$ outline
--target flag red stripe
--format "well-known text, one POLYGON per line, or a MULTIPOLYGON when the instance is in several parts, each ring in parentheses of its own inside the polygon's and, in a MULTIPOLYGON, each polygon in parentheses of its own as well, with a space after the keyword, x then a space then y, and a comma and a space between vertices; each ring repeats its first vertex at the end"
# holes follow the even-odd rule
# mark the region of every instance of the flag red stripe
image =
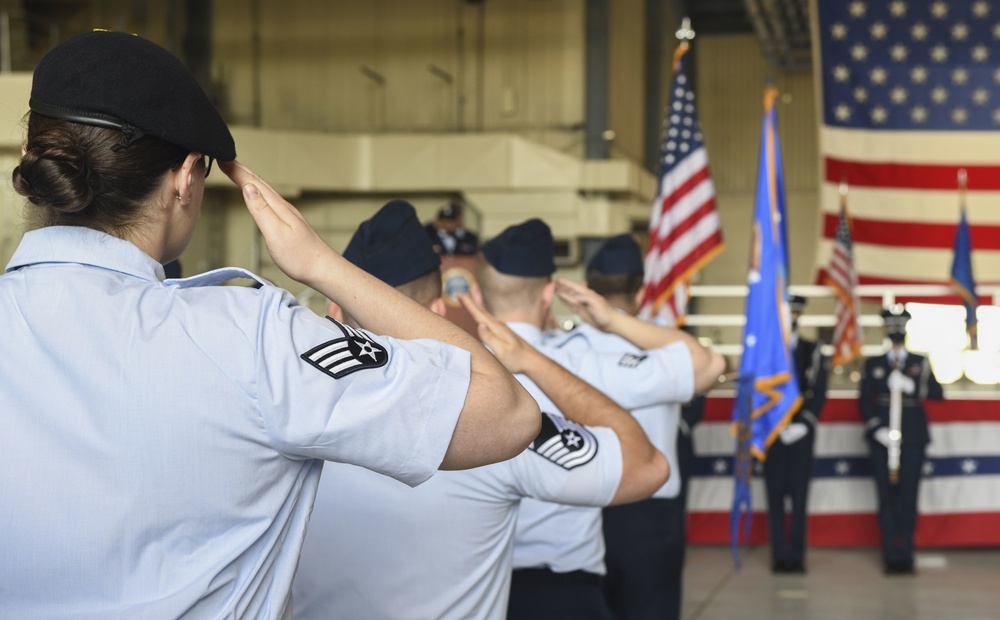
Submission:
POLYGON ((845 181, 851 186, 891 188, 945 190, 956 190, 958 170, 965 169, 968 175, 968 190, 973 191, 989 191, 1000 190, 1000 166, 984 165, 943 165, 887 163, 855 161, 831 157, 824 157, 825 181, 836 184, 845 181))
POLYGON ((669 250, 670 245, 684 234, 693 228, 705 217, 715 212, 716 208, 714 197, 710 197, 706 202, 701 205, 688 216, 672 229, 668 231, 666 236, 658 239, 655 244, 655 248, 661 252, 665 252, 669 250))
MULTIPOLYGON (((931 423, 984 422, 1000 422, 1000 408, 997 400, 962 400, 959 393, 948 393, 946 401, 925 401, 924 406, 931 423)), ((860 423, 862 419, 858 410, 856 398, 848 398, 832 397, 827 400, 820 419, 821 423, 860 423)), ((704 422, 730 422, 733 409, 733 396, 711 396, 706 399, 704 422)))
MULTIPOLYGON (((1000 544, 1000 512, 970 512, 920 515, 917 520, 916 543, 918 548, 964 547, 976 547, 1000 544)), ((881 545, 876 513, 843 513, 839 514, 813 514, 808 517, 808 545, 818 547, 848 547, 861 546, 876 547, 881 545)), ((726 512, 703 512, 691 511, 688 516, 688 542, 692 544, 730 544, 730 514, 726 512)), ((754 511, 749 539, 740 542, 750 544, 764 544, 768 541, 766 512, 754 511)))
MULTIPOLYGON (((671 194, 662 197, 660 204, 660 212, 664 213, 668 211, 699 184, 704 181, 710 178, 710 173, 707 165, 687 179, 678 187, 673 190, 671 194)), ((669 176, 666 182, 669 183, 669 176)))
POLYGON ((718 230, 711 235, 694 248, 679 262, 674 265, 669 273, 664 275, 654 286, 650 287, 648 295, 648 299, 656 299, 665 291, 703 256, 713 248, 722 243, 722 237, 721 230, 718 230))
MULTIPOLYGON (((852 218, 853 226, 853 242, 894 247, 906 247, 952 249, 955 239, 957 224, 941 224, 856 218, 852 218)), ((975 237, 975 250, 1000 250, 1000 225, 970 225, 970 233, 975 237)), ((839 218, 837 214, 825 213, 823 238, 835 239, 839 218)))

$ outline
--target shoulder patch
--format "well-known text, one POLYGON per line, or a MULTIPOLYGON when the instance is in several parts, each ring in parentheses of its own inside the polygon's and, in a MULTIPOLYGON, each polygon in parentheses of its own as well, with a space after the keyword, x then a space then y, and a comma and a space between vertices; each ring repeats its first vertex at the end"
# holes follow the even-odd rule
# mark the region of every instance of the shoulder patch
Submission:
POLYGON ((529 447, 530 450, 565 469, 570 470, 590 462, 597 455, 598 445, 596 437, 586 428, 561 416, 543 412, 541 429, 538 435, 529 447))
POLYGON ((319 370, 336 379, 341 378, 356 371, 384 366, 388 360, 388 354, 385 348, 373 340, 363 331, 352 328, 331 318, 326 317, 339 328, 343 336, 323 343, 302 354, 301 358, 319 370))
POLYGON ((635 368, 647 358, 647 354, 639 354, 627 353, 619 360, 619 366, 627 368, 635 368))

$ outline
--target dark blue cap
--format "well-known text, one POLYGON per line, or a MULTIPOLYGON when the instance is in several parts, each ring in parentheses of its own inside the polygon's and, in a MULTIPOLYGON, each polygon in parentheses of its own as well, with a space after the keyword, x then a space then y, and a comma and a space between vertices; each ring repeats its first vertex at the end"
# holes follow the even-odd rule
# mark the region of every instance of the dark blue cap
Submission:
POLYGON ((500 273, 522 277, 536 277, 549 276, 555 272, 554 253, 554 242, 549 226, 540 219, 535 218, 510 227, 483 245, 484 258, 500 273))
POLYGON ((593 256, 588 263, 587 270, 609 275, 620 274, 640 274, 644 273, 643 259, 639 245, 630 234, 622 234, 608 239, 593 256))
POLYGON ((344 258, 365 271, 393 287, 408 283, 438 268, 441 263, 416 215, 414 207, 406 201, 396 199, 386 204, 371 218, 361 224, 348 244, 343 254, 344 258))

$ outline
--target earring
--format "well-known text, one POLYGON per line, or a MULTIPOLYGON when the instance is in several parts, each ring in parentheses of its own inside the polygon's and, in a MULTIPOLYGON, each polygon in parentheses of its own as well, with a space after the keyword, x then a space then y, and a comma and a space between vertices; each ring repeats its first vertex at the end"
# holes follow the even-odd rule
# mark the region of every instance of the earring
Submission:
POLYGON ((179 193, 176 197, 176 198, 178 201, 182 200, 181 194, 180 196, 179 193))

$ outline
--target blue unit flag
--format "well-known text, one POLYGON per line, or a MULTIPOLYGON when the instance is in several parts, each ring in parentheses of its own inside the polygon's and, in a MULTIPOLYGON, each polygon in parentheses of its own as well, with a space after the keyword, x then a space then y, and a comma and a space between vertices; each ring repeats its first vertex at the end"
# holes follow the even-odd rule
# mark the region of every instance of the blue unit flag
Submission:
POLYGON ((787 296, 787 257, 785 227, 785 203, 780 148, 777 133, 775 103, 778 91, 769 88, 765 95, 765 112, 762 125, 758 179, 754 214, 745 327, 738 390, 733 418, 738 443, 735 467, 735 488, 732 515, 732 539, 735 551, 738 539, 740 513, 750 519, 750 497, 749 482, 752 459, 763 461, 770 446, 802 403, 790 348, 790 313, 787 296))

